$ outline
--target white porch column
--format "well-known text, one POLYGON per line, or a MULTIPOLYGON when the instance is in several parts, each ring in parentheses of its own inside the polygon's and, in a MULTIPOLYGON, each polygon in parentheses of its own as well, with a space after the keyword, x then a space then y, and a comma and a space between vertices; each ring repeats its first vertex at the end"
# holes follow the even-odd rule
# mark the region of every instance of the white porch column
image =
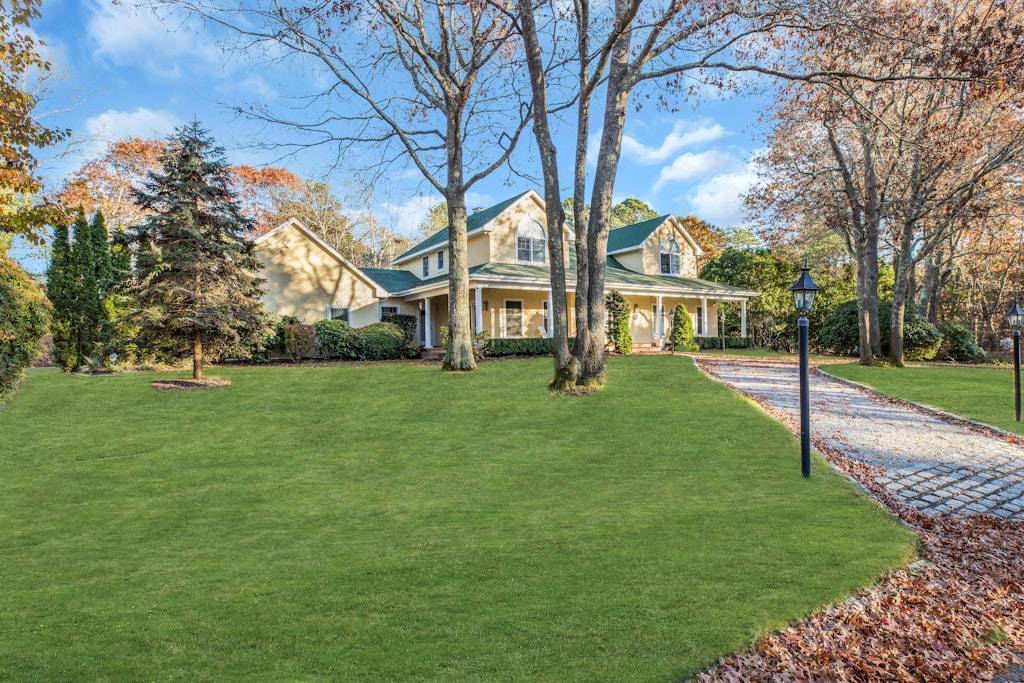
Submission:
POLYGON ((483 325, 482 288, 478 286, 475 289, 475 332, 479 334, 483 332, 483 325))
POLYGON ((741 337, 746 338, 747 336, 747 300, 742 298, 741 303, 741 337))
POLYGON ((424 327, 424 348, 429 349, 433 349, 432 340, 431 302, 431 297, 424 297, 424 327))
POLYGON ((661 347, 664 347, 664 322, 663 299, 662 295, 658 294, 657 297, 657 309, 655 325, 655 335, 661 347))
POLYGON ((708 317, 708 300, 706 297, 702 297, 701 301, 702 303, 702 336, 706 337, 709 336, 708 317))

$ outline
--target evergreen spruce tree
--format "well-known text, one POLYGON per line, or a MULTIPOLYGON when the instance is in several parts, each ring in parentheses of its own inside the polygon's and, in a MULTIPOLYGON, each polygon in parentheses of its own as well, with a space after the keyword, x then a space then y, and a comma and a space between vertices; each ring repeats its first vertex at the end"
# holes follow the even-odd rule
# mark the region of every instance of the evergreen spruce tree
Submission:
POLYGON ((71 311, 71 336, 74 342, 77 365, 96 362, 102 324, 102 287, 100 269, 96 262, 98 249, 94 226, 81 211, 74 227, 74 243, 71 248, 71 259, 74 286, 71 311))
POLYGON ((52 332, 55 350, 55 360, 66 372, 78 366, 76 346, 71 339, 73 281, 68 226, 61 225, 56 227, 51 252, 51 259, 47 272, 46 293, 52 305, 52 332))
POLYGON ((208 133, 195 122, 179 128, 169 138, 161 159, 162 171, 150 174, 136 197, 138 205, 152 214, 138 230, 137 291, 141 313, 141 337, 157 348, 184 357, 191 350, 194 379, 203 379, 204 355, 245 354, 270 330, 261 301, 264 281, 257 275, 260 267, 252 242, 246 237, 252 223, 244 217, 231 187, 230 176, 222 148, 216 146, 208 133))

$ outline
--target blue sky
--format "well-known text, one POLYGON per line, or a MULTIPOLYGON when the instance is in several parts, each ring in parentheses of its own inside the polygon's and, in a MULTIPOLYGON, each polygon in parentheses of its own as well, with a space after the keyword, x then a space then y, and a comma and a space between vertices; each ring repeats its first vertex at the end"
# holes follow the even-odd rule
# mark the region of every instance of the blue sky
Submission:
MULTIPOLYGON (((233 163, 265 164, 274 161, 275 154, 258 146, 259 141, 288 135, 287 131, 234 116, 225 105, 255 101, 272 107, 309 92, 317 84, 317 74, 294 64, 284 65, 226 55, 203 27, 176 19, 160 19, 147 11, 134 9, 129 2, 115 5, 108 0, 45 0, 42 18, 32 26, 46 42, 58 75, 40 109, 49 125, 72 128, 74 141, 68 149, 43 151, 46 181, 57 186, 64 175, 102 148, 106 140, 134 135, 163 137, 176 125, 196 117, 218 138, 233 163)), ((758 114, 769 101, 766 94, 743 94, 724 99, 711 93, 699 101, 679 103, 679 112, 667 113, 652 107, 630 114, 615 194, 617 199, 635 195, 664 213, 694 214, 723 227, 744 221, 740 195, 755 179, 747 163, 759 143, 758 114)), ((438 197, 414 172, 395 172, 370 200, 381 219, 400 232, 412 235, 420 218, 438 197)), ((312 149, 281 162, 304 177, 325 178, 343 199, 352 193, 350 174, 342 167, 330 171, 332 154, 327 149, 312 149)), ((531 186, 527 181, 501 171, 475 187, 468 203, 472 208, 496 202, 531 186)), ((539 176, 532 135, 525 136, 515 164, 539 176)), ((574 131, 566 125, 555 132, 563 161, 571 160, 574 131)), ((599 125, 600 109, 593 120, 599 125)))

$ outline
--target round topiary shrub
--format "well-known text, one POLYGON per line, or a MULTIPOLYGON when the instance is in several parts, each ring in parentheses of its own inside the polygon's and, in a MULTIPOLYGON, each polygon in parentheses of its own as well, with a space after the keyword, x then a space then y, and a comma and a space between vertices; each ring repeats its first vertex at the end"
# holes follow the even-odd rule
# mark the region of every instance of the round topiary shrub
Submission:
POLYGON ((696 341, 691 317, 686 309, 682 304, 678 304, 674 309, 672 317, 672 324, 669 341, 670 348, 674 351, 697 351, 699 347, 696 341))
POLYGON ((40 289, 17 264, 4 253, 0 244, 0 401, 5 400, 15 389, 23 376, 23 372, 38 356, 41 348, 40 342, 46 330, 49 317, 49 304, 40 289))
POLYGON ((943 342, 940 348, 940 356, 964 363, 978 363, 985 362, 988 358, 987 353, 977 345, 974 333, 965 325, 958 323, 948 323, 939 327, 943 337, 943 342))
POLYGON ((359 358, 360 353, 360 342, 358 332, 345 321, 341 320, 321 320, 314 324, 317 351, 323 358, 334 359, 338 358, 349 359, 359 358))
POLYGON ((358 330, 360 357, 367 360, 386 360, 402 358, 405 354, 406 341, 405 334, 402 328, 392 323, 381 322, 372 324, 358 330))
MULTIPOLYGON (((859 345, 859 335, 857 305, 856 299, 838 305, 825 319, 818 337, 819 345, 829 351, 843 355, 855 355, 859 345)), ((923 318, 911 307, 906 307, 904 317, 904 355, 907 360, 932 360, 937 354, 943 337, 936 327, 923 318)), ((889 333, 891 317, 891 302, 881 302, 878 307, 880 330, 882 338, 882 353, 889 353, 889 333)))

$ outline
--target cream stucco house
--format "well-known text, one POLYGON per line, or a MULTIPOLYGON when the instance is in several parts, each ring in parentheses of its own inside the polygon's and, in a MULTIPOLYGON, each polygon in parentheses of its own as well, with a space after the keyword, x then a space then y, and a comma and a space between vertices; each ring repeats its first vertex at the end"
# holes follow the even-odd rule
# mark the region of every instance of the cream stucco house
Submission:
MULTIPOLYGON (((444 228, 423 240, 395 259, 392 268, 360 268, 346 259, 294 219, 259 237, 256 242, 268 282, 267 307, 274 313, 293 316, 310 323, 326 318, 345 319, 357 328, 380 320, 382 315, 398 313, 414 315, 419 321, 419 339, 426 349, 437 344, 439 328, 446 324, 448 289, 448 231, 444 228)), ((548 335, 549 277, 546 242, 549 237, 542 198, 531 190, 469 216, 468 243, 472 326, 492 337, 539 337, 548 335)), ((690 311, 698 336, 717 336, 717 309, 720 302, 740 303, 742 336, 746 336, 746 301, 758 293, 695 278, 696 264, 703 251, 675 217, 668 215, 609 231, 606 289, 620 291, 633 306, 632 332, 635 345, 660 345, 668 334, 672 311, 680 302, 690 311)), ((570 327, 575 285, 575 256, 570 229, 563 230, 567 254, 570 327)))

